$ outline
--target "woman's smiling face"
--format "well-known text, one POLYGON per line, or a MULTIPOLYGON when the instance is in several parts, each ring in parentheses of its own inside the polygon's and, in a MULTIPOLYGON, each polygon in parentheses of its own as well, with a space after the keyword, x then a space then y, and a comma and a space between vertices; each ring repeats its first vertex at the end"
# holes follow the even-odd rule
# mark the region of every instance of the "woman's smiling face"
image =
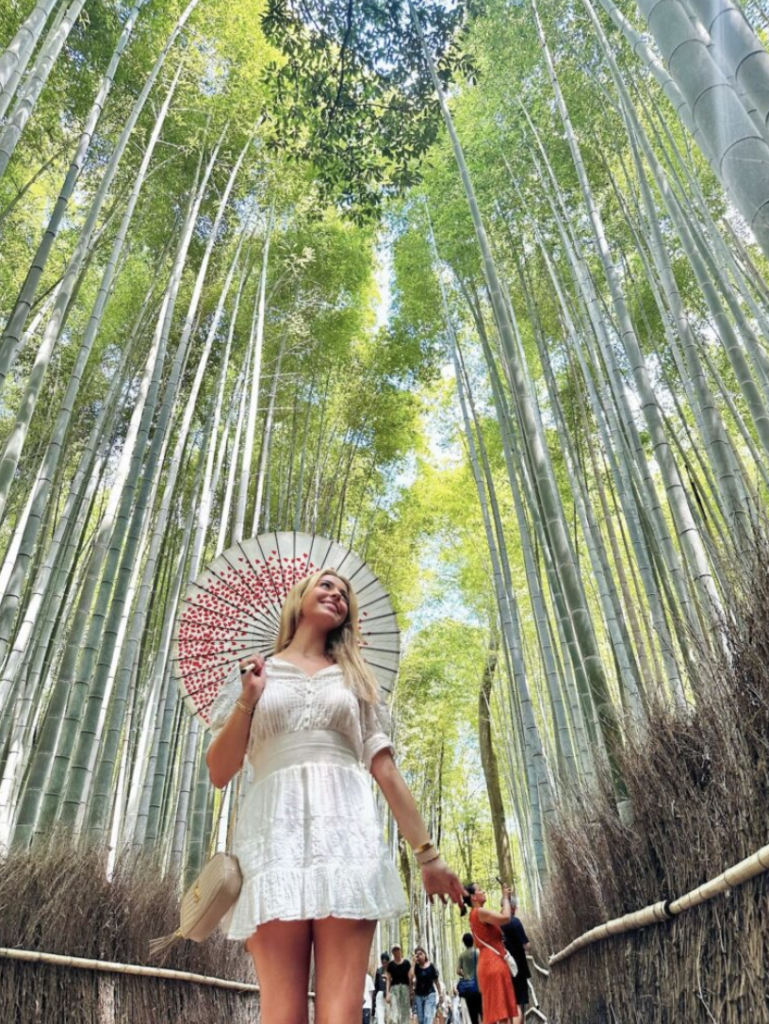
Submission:
POLYGON ((346 583, 332 574, 328 573, 323 575, 315 586, 305 596, 302 606, 302 617, 322 623, 329 629, 334 629, 340 626, 347 620, 349 612, 349 595, 346 583))

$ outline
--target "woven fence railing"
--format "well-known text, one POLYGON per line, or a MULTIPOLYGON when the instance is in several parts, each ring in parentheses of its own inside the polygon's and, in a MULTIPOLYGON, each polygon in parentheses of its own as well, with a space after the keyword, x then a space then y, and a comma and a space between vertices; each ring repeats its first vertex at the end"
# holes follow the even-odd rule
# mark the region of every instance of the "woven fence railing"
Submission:
POLYGON ((637 911, 609 921, 584 933, 550 958, 548 963, 551 967, 565 960, 580 950, 597 941, 669 920, 752 879, 769 869, 769 844, 749 857, 723 872, 718 876, 675 900, 663 900, 637 911))
POLYGON ((175 970, 76 957, 36 951, 0 947, 0 958, 69 968, 148 977, 179 981, 240 991, 246 993, 259 993, 259 985, 175 970))

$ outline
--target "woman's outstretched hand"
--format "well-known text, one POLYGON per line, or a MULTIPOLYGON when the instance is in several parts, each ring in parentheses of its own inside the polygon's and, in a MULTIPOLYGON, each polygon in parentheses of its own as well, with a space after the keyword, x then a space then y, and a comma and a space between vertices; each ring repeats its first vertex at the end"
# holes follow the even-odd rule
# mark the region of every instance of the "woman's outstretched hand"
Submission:
POLYGON ((440 857, 422 866, 421 870, 424 889, 431 903, 436 894, 445 905, 447 896, 457 905, 462 906, 465 891, 458 877, 440 857))
POLYGON ((241 697, 242 701, 250 707, 255 707, 262 695, 266 682, 265 659, 255 654, 240 663, 242 688, 241 697))

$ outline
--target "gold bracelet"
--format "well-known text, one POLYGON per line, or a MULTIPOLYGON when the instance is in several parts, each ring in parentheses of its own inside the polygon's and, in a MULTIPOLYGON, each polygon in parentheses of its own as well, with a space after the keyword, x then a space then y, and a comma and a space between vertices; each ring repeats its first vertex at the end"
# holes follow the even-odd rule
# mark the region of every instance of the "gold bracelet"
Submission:
POLYGON ((238 698, 235 703, 235 707, 246 714, 252 716, 254 712, 256 705, 250 707, 238 698))
POLYGON ((432 854, 439 855, 437 848, 433 845, 432 845, 416 856, 416 860, 420 864, 435 858, 432 854))
POLYGON ((426 852, 429 849, 434 845, 432 839, 428 839, 426 842, 415 848, 413 850, 414 855, 417 856, 422 853, 426 852))

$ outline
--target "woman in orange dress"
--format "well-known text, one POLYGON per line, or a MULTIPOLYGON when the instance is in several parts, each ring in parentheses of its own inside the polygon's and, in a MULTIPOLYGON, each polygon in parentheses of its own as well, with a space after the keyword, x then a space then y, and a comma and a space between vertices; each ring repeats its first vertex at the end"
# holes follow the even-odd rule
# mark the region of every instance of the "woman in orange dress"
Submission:
POLYGON ((471 883, 466 886, 465 904, 471 907, 469 921, 475 944, 479 951, 477 977, 482 999, 483 1024, 521 1024, 521 1016, 516 1001, 511 973, 504 958, 505 950, 502 939, 501 926, 509 922, 511 914, 508 888, 503 888, 502 914, 485 908, 486 894, 477 884, 471 883))

